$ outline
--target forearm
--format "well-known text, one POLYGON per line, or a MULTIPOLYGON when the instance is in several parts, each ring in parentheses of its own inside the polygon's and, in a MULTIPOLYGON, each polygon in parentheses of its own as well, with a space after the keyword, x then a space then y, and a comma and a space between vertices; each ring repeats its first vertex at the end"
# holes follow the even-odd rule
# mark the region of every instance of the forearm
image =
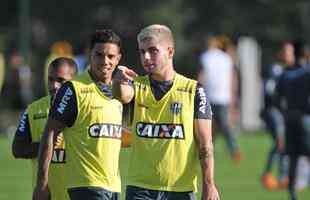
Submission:
POLYGON ((195 126, 196 140, 198 151, 199 157, 202 173, 203 184, 214 184, 214 155, 213 151, 212 132, 212 121, 210 120, 198 119, 200 120, 195 120, 195 126))
POLYGON ((134 95, 133 87, 127 83, 121 82, 123 81, 115 80, 112 85, 112 90, 114 98, 115 98, 125 104, 129 103, 132 99, 134 95))
POLYGON ((199 148, 199 156, 202 173, 202 178, 203 184, 214 184, 214 160, 213 149, 213 145, 211 141, 210 143, 205 145, 201 145, 199 148))
POLYGON ((42 137, 39 149, 38 160, 38 166, 37 181, 37 185, 44 186, 46 186, 48 182, 48 175, 49 165, 51 161, 53 150, 53 139, 54 133, 52 132, 49 133, 45 131, 42 137))
POLYGON ((194 124, 195 126, 196 139, 196 143, 198 147, 199 152, 199 156, 202 172, 202 199, 205 200, 218 200, 220 199, 219 194, 215 185, 214 176, 214 158, 212 138, 212 121, 207 119, 206 120, 202 119, 197 119, 194 124))

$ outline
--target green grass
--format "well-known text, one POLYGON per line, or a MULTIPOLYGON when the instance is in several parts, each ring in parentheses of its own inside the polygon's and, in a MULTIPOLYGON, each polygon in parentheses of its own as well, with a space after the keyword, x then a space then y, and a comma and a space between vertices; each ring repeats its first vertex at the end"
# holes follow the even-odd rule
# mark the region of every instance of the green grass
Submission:
MULTIPOLYGON (((231 160, 226 151, 226 148, 221 137, 216 141, 215 156, 215 162, 216 182, 219 188, 221 195, 221 199, 228 200, 283 200, 288 199, 287 192, 283 190, 273 192, 269 192, 263 189, 260 183, 260 177, 265 160, 266 154, 270 145, 269 137, 265 134, 251 134, 247 135, 244 135, 238 138, 242 150, 244 155, 244 158, 239 165, 235 165, 231 160)), ((10 141, 6 138, 0 136, 0 200, 20 200, 31 199, 31 167, 30 162, 14 159, 11 154, 11 148, 10 141)), ((128 151, 126 150, 121 153, 121 172, 123 176, 123 184, 126 184, 126 169, 129 156, 128 151)), ((307 190, 298 193, 299 200, 306 200, 310 199, 310 191, 309 188, 307 190)))

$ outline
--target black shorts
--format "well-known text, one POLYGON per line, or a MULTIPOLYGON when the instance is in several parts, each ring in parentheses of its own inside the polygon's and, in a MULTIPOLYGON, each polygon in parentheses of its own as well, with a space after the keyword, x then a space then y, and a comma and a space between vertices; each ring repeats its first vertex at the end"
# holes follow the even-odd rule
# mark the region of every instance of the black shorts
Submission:
POLYGON ((174 192, 166 191, 152 190, 134 186, 127 186, 126 191, 126 200, 195 200, 195 195, 193 191, 183 192, 174 192))
POLYGON ((301 155, 310 156, 310 133, 302 122, 302 117, 297 117, 299 118, 291 118, 287 120, 286 121, 286 130, 285 145, 286 153, 289 155, 301 155))
POLYGON ((68 193, 70 198, 70 200, 120 200, 120 193, 116 192, 112 192, 107 190, 103 188, 97 187, 78 187, 76 188, 72 188, 68 189, 68 193))

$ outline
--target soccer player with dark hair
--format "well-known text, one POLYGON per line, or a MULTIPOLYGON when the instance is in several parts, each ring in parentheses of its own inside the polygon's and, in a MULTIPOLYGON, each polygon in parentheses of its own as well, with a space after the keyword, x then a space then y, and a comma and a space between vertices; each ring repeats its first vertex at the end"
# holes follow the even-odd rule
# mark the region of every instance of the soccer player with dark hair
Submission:
MULTIPOLYGON (((289 157, 289 184, 288 188, 291 200, 296 200, 297 198, 295 185, 297 164, 298 158, 303 155, 308 157, 308 162, 310 157, 310 84, 310 72, 298 62, 295 65, 288 67, 280 77, 277 85, 276 92, 277 105, 283 114, 285 121, 285 151, 289 157)), ((297 61, 300 56, 300 51, 295 47, 295 55, 297 61)))
POLYGON ((151 200, 191 200, 195 198, 194 192, 197 188, 197 175, 201 166, 202 176, 202 200, 216 200, 220 199, 214 180, 214 167, 213 148, 211 130, 211 109, 204 88, 195 81, 187 78, 175 72, 173 65, 174 47, 174 40, 171 30, 165 25, 152 25, 143 29, 138 35, 138 43, 141 62, 148 75, 135 77, 134 73, 127 68, 120 69, 113 83, 113 95, 124 103, 133 102, 133 116, 132 129, 133 133, 131 154, 128 173, 128 184, 126 190, 126 200, 146 199, 151 200))
POLYGON ((118 35, 111 30, 98 30, 92 35, 90 43, 90 69, 63 85, 57 94, 53 103, 41 142, 39 154, 39 162, 37 184, 34 194, 34 199, 44 199, 47 195, 48 171, 52 155, 53 138, 62 131, 66 142, 66 163, 65 168, 66 172, 65 176, 67 189, 71 200, 117 200, 120 198, 121 184, 119 173, 119 154, 121 145, 122 127, 122 105, 119 101, 112 98, 111 86, 112 74, 121 59, 121 41, 118 35))
MULTIPOLYGON (((33 185, 35 185, 37 168, 37 161, 38 151, 41 135, 43 132, 45 124, 47 120, 51 103, 57 92, 66 81, 71 80, 77 71, 77 66, 73 60, 69 58, 65 58, 61 57, 56 59, 50 63, 48 70, 48 83, 49 95, 39 99, 29 105, 24 113, 23 113, 16 131, 12 147, 12 151, 15 158, 30 159, 32 163, 33 185)), ((48 185, 51 197, 52 200, 64 200, 69 199, 64 188, 64 179, 65 149, 63 135, 59 134, 57 138, 57 141, 54 145, 54 147, 50 170, 48 185)))
POLYGON ((285 68, 293 66, 295 64, 294 47, 291 42, 283 42, 280 47, 279 51, 277 53, 277 58, 276 62, 269 67, 264 74, 263 79, 264 106, 261 113, 261 116, 265 123, 272 140, 272 145, 270 150, 268 154, 267 161, 263 172, 262 179, 262 183, 265 188, 269 190, 272 190, 280 188, 286 188, 288 184, 287 170, 286 164, 287 160, 285 159, 284 150, 284 134, 285 130, 283 117, 281 113, 275 104, 275 100, 274 99, 276 91, 275 91, 277 83, 279 79, 285 68), (278 160, 279 177, 277 180, 272 174, 272 167, 278 160))

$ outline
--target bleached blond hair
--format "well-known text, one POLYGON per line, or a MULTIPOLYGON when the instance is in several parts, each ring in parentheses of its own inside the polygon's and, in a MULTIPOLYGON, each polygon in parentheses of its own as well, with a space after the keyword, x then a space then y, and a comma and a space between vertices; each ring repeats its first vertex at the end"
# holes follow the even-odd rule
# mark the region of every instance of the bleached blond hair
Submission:
POLYGON ((142 29, 138 35, 137 34, 137 39, 139 43, 146 39, 154 39, 157 41, 155 42, 160 42, 164 41, 171 45, 173 48, 174 46, 174 40, 172 32, 168 26, 157 24, 152 24, 154 25, 150 25, 142 29))

